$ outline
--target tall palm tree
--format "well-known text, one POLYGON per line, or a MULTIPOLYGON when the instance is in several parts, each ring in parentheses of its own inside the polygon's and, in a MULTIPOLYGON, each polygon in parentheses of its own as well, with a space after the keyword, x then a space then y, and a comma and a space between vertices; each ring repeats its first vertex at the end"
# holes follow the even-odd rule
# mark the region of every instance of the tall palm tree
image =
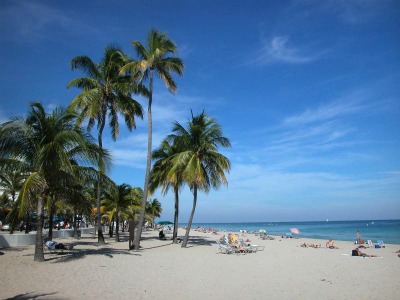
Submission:
POLYGON ((161 187, 161 192, 165 195, 171 187, 173 190, 175 199, 174 204, 175 204, 174 219, 173 243, 177 243, 178 220, 179 216, 179 191, 183 183, 182 174, 182 170, 176 168, 172 169, 173 165, 172 159, 180 152, 176 145, 170 144, 167 140, 163 140, 159 148, 153 151, 152 156, 155 162, 151 171, 150 178, 149 189, 152 194, 156 188, 161 187))
POLYGON ((26 119, 15 119, 0 126, 0 157, 3 163, 0 167, 18 164, 25 167, 29 174, 22 187, 17 199, 20 213, 25 214, 27 204, 33 199, 36 203, 37 211, 37 230, 34 261, 44 261, 43 246, 43 235, 44 201, 65 177, 67 175, 73 176, 73 166, 81 163, 86 165, 99 162, 99 155, 105 164, 109 164, 109 156, 106 151, 102 151, 94 144, 90 135, 75 125, 76 115, 61 108, 54 110, 51 114, 47 114, 40 103, 32 103, 26 119))
POLYGON ((227 184, 225 173, 230 171, 230 160, 218 152, 218 146, 231 147, 229 139, 222 135, 222 129, 215 119, 209 117, 203 112, 199 115, 194 117, 192 112, 192 118, 187 125, 187 129, 177 122, 174 122, 173 133, 167 137, 171 142, 179 146, 181 152, 174 157, 173 162, 174 165, 172 169, 182 170, 182 175, 184 180, 188 185, 193 193, 193 205, 182 247, 186 247, 196 207, 198 189, 208 193, 211 188, 219 188, 222 183, 227 184))
MULTIPOLYGON (((99 64, 95 64, 88 56, 79 56, 72 59, 71 64, 73 70, 80 69, 89 77, 78 78, 71 81, 66 88, 76 87, 82 89, 82 92, 73 99, 69 107, 79 112, 78 124, 81 124, 85 118, 88 118, 88 130, 90 130, 97 121, 98 133, 98 146, 103 149, 102 135, 106 122, 107 112, 113 140, 116 140, 119 135, 119 130, 118 115, 124 116, 126 126, 130 131, 136 127, 135 116, 143 118, 143 111, 141 105, 131 97, 132 93, 147 95, 147 90, 142 84, 137 84, 132 78, 129 73, 121 73, 119 69, 131 61, 129 57, 122 52, 117 46, 107 46, 105 50, 104 56, 99 64)), ((97 187, 97 212, 98 240, 99 244, 104 244, 104 239, 101 226, 100 204, 101 196, 101 189, 100 185, 102 168, 102 162, 99 160, 99 179, 97 187)))
POLYGON ((168 38, 166 34, 153 29, 150 32, 147 39, 147 48, 138 41, 132 43, 139 57, 139 61, 126 64, 122 69, 122 72, 130 71, 131 73, 137 75, 139 72, 139 78, 144 79, 149 79, 149 91, 147 115, 148 115, 148 134, 147 159, 143 198, 137 232, 134 243, 134 249, 139 249, 143 223, 144 223, 145 210, 148 194, 148 188, 152 157, 151 159, 152 149, 152 116, 153 86, 153 81, 154 73, 162 80, 164 84, 171 92, 176 93, 177 87, 171 73, 182 76, 184 67, 182 60, 177 57, 168 56, 177 54, 177 48, 174 42, 168 38))

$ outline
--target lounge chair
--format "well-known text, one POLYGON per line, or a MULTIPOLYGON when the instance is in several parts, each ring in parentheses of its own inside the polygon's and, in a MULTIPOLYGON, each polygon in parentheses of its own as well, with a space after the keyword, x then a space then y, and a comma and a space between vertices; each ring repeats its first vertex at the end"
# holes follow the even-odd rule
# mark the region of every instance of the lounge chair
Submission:
POLYGON ((368 240, 367 243, 369 248, 374 248, 374 245, 371 240, 368 240))
POLYGON ((240 251, 242 251, 250 253, 254 253, 258 251, 258 250, 257 246, 253 245, 247 243, 242 240, 238 241, 238 242, 240 246, 238 249, 240 251))
POLYGON ((383 240, 378 240, 377 244, 378 244, 380 248, 385 248, 385 242, 384 244, 383 240))
POLYGON ((237 249, 229 246, 225 241, 219 241, 216 243, 218 247, 217 249, 217 253, 228 254, 237 253, 237 249))
POLYGON ((256 249, 256 251, 263 251, 265 248, 265 246, 259 245, 251 245, 251 247, 256 249))

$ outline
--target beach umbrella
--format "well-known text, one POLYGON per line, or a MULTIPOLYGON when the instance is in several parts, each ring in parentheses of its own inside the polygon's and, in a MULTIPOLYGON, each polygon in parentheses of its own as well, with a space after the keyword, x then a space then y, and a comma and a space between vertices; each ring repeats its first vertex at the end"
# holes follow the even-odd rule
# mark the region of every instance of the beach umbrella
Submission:
POLYGON ((168 221, 167 221, 161 221, 156 224, 161 225, 171 225, 175 223, 168 221))
POLYGON ((296 228, 291 228, 290 231, 295 234, 300 234, 300 231, 296 228))
POLYGON ((262 233, 266 233, 266 230, 264 229, 260 229, 259 232, 262 233))

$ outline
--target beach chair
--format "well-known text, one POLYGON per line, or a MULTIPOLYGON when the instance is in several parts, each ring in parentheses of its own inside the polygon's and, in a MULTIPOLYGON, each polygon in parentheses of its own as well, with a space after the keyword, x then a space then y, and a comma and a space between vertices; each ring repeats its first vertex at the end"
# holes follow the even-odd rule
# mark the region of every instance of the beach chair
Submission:
POLYGON ((371 240, 368 240, 367 243, 369 248, 374 248, 374 245, 371 240))
POLYGON ((225 241, 217 241, 216 244, 218 246, 217 251, 217 253, 226 254, 231 254, 236 252, 234 248, 230 247, 225 241))
POLYGON ((378 244, 380 248, 385 248, 385 242, 384 244, 383 240, 378 240, 377 244, 378 244))
POLYGON ((225 245, 221 245, 217 250, 218 253, 224 254, 228 254, 237 253, 237 251, 235 249, 225 245))
POLYGON ((250 246, 256 249, 256 251, 263 251, 265 248, 265 246, 259 245, 252 245, 250 246))
POLYGON ((250 253, 254 253, 258 251, 258 250, 257 246, 249 244, 248 244, 242 240, 241 240, 237 242, 239 243, 241 248, 238 248, 239 251, 250 253))

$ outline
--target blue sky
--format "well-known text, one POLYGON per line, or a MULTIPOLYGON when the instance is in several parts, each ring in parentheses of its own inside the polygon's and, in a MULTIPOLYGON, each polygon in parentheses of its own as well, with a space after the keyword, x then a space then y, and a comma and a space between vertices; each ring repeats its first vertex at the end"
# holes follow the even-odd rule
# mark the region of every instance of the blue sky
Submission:
MULTIPOLYGON (((270 1, 109 1, 2 1, 0 7, 0 121, 26 113, 29 101, 40 101, 50 110, 59 105, 66 106, 79 91, 66 89, 67 82, 83 74, 71 71, 69 63, 74 56, 87 55, 98 62, 107 44, 116 43, 131 56, 135 55, 130 42, 137 39, 144 43, 151 27, 166 32, 177 44, 186 68, 183 78, 177 78, 178 92, 173 96, 158 80, 155 85, 154 104, 154 148, 170 132, 173 120, 184 124, 190 117, 190 109, 199 114, 203 109, 222 125, 225 136, 231 140, 232 148, 220 150, 231 160, 232 168, 228 176, 229 186, 199 196, 194 222, 226 222, 373 219, 400 218, 400 28, 400 2, 382 0, 270 1)), ((144 179, 148 122, 144 119, 137 122, 137 130, 130 133, 123 128, 118 142, 112 142, 108 131, 104 137, 105 146, 113 152, 114 164, 110 176, 118 183, 128 183, 134 186, 143 186, 144 179)), ((185 189, 181 193, 180 222, 187 222, 192 204, 191 192, 185 189)), ((153 195, 160 200, 164 210, 162 218, 171 220, 173 216, 173 194, 164 195, 153 195)), ((144 99, 137 99, 146 107, 144 99)))

